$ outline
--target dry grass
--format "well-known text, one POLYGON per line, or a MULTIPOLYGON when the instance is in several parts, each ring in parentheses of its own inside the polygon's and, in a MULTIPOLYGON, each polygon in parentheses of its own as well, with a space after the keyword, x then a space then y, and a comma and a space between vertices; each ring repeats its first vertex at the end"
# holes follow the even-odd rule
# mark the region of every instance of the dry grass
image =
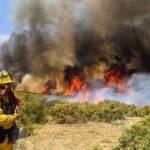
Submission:
POLYGON ((142 119, 135 117, 133 118, 127 118, 127 120, 124 124, 120 125, 114 125, 106 123, 101 123, 89 122, 85 124, 74 124, 70 125, 50 124, 44 125, 41 129, 37 131, 37 134, 31 137, 18 141, 15 147, 15 150, 92 150, 95 146, 100 145, 102 148, 102 150, 111 150, 112 148, 113 147, 117 145, 119 137, 120 137, 125 129, 136 123, 142 119))

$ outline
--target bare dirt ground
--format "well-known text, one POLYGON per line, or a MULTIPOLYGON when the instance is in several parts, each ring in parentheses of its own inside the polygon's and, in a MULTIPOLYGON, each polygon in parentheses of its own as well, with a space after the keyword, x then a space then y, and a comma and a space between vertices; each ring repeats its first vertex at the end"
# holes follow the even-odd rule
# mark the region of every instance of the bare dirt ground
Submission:
POLYGON ((15 146, 14 147, 15 150, 93 150, 95 146, 96 147, 100 145, 102 149, 103 150, 112 150, 112 148, 118 144, 118 140, 120 136, 121 136, 125 129, 129 128, 132 125, 140 121, 142 119, 135 117, 133 118, 127 118, 127 120, 122 124, 118 125, 114 125, 100 122, 101 123, 90 122, 83 124, 79 124, 65 125, 67 124, 62 125, 58 124, 48 124, 44 125, 41 129, 36 131, 37 132, 35 135, 22 140, 19 140, 15 146))

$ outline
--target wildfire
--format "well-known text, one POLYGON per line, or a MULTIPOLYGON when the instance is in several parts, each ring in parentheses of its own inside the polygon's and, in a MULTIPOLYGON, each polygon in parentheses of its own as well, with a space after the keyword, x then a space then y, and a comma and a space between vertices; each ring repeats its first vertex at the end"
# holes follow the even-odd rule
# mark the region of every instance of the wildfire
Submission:
POLYGON ((71 80, 69 88, 68 88, 64 91, 64 95, 67 96, 72 96, 76 95, 76 99, 74 100, 79 101, 79 100, 81 101, 88 102, 90 101, 94 103, 98 103, 100 101, 105 100, 103 99, 107 96, 100 92, 102 90, 106 88, 111 88, 113 91, 114 95, 119 95, 123 94, 124 89, 126 88, 126 84, 125 83, 126 79, 123 75, 123 73, 119 70, 115 69, 113 70, 109 70, 105 72, 104 77, 104 81, 103 85, 99 85, 98 90, 97 89, 93 89, 93 87, 92 87, 87 84, 78 76, 73 76, 71 80), (112 85, 114 85, 113 89, 112 86, 112 85))
MULTIPOLYGON (((126 83, 125 85, 126 79, 123 75, 123 73, 119 70, 109 70, 104 73, 104 83, 102 84, 97 84, 100 85, 96 87, 96 88, 91 85, 87 84, 82 78, 76 75, 72 76, 70 83, 68 88, 64 90, 63 95, 66 96, 71 96, 73 101, 77 101, 88 102, 97 103, 104 100, 108 95, 109 94, 105 92, 105 89, 111 89, 113 94, 119 96, 123 94, 124 90, 125 88, 126 90, 126 83)), ((51 82, 47 82, 41 89, 41 93, 49 93, 49 92, 53 86, 54 87, 51 82)))
POLYGON ((51 82, 53 81, 47 81, 44 85, 44 86, 39 89, 39 93, 47 94, 45 93, 51 93, 51 89, 52 90, 56 88, 56 82, 55 81, 51 82))
POLYGON ((44 86, 39 90, 40 92, 38 93, 44 94, 49 93, 49 88, 45 86, 44 86))
POLYGON ((73 95, 80 92, 82 90, 88 90, 88 88, 87 84, 83 81, 82 81, 80 77, 76 76, 73 76, 71 80, 71 83, 69 88, 64 91, 64 95, 66 96, 73 95))
POLYGON ((122 74, 120 70, 110 70, 106 72, 105 72, 104 76, 105 82, 104 87, 109 87, 113 84, 115 84, 117 89, 125 89, 126 87, 126 83, 125 85, 126 78, 121 76, 123 75, 122 74))

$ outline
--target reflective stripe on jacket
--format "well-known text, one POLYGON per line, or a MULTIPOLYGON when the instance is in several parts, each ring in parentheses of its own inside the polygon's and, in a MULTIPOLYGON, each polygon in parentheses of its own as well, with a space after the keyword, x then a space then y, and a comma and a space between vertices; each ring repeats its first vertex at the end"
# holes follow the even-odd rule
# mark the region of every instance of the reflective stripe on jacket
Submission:
MULTIPOLYGON (((16 117, 13 115, 7 115, 3 114, 3 112, 1 108, 0 110, 0 126, 4 128, 2 129, 10 129, 13 125, 14 120, 15 122, 16 117)), ((7 135, 3 143, 0 144, 0 150, 13 150, 12 145, 8 140, 8 136, 7 135)))

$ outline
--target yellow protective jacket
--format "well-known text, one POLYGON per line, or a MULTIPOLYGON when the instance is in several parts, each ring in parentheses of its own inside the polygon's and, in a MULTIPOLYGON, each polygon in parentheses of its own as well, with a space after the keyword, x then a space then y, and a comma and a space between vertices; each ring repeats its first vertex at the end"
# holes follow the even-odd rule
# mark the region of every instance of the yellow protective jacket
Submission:
MULTIPOLYGON (((14 120, 15 122, 16 116, 12 115, 7 115, 3 114, 3 112, 1 108, 0 110, 0 126, 4 128, 4 129, 8 129, 12 127, 13 125, 14 120)), ((0 150, 13 150, 12 144, 10 143, 8 143, 8 138, 7 135, 4 142, 0 144, 0 150)))

